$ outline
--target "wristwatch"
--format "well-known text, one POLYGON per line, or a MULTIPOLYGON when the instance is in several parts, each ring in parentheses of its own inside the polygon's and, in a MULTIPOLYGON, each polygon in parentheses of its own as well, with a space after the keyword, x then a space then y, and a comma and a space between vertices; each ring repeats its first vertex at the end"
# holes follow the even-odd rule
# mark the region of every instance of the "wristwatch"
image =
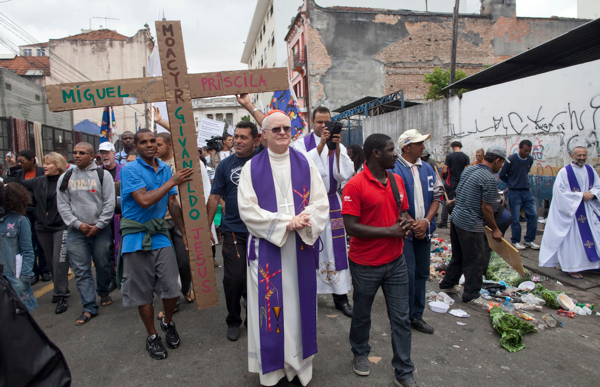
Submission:
POLYGON ((251 114, 253 116, 255 112, 259 110, 259 109, 255 107, 252 111, 251 114))

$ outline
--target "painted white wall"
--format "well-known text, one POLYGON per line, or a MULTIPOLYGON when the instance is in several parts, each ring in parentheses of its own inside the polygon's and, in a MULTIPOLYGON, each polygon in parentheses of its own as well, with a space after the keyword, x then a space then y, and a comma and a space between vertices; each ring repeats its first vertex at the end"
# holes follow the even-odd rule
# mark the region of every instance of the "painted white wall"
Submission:
MULTIPOLYGON (((453 12, 455 0, 371 0, 367 2, 364 0, 314 0, 318 5, 322 7, 342 6, 353 7, 364 7, 395 10, 402 9, 418 11, 426 11, 426 9, 430 12, 453 12)), ((459 9, 460 13, 479 13, 479 1, 476 2, 464 0, 460 0, 459 9)))
POLYGON ((596 0, 577 0, 577 17, 587 19, 595 19, 600 18, 600 1, 596 0))
POLYGON ((568 151, 578 144, 588 148, 588 162, 593 165, 600 163, 600 80, 597 76, 600 69, 600 60, 587 63, 465 93, 461 98, 455 97, 365 119, 363 126, 365 139, 370 133, 386 133, 396 140, 403 131, 413 127, 433 137, 425 144, 441 163, 449 151, 449 143, 456 139, 463 143, 465 153, 473 158, 477 149, 495 145, 505 146, 509 154, 515 152, 521 140, 528 139, 534 143, 533 155, 535 162, 532 174, 555 175, 559 169, 570 162, 568 151))

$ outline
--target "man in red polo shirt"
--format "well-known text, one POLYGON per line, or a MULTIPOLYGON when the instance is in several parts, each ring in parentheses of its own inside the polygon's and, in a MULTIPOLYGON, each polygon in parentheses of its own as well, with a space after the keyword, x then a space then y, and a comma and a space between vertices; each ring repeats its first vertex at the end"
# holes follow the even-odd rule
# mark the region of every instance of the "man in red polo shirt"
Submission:
POLYGON ((354 290, 353 294, 354 306, 349 338, 354 356, 353 369, 356 374, 367 377, 370 373, 368 356, 370 352, 369 337, 371 322, 371 308, 378 289, 382 286, 392 330, 393 364, 395 369, 396 385, 418 387, 413 375, 414 366, 410 358, 411 340, 411 326, 409 318, 409 284, 407 268, 403 254, 403 238, 412 229, 412 223, 401 217, 400 208, 404 213, 409 207, 403 182, 398 175, 388 174, 386 170, 393 168, 398 156, 392 138, 383 134, 372 134, 365 140, 364 147, 366 162, 364 171, 353 177, 344 187, 342 213, 347 234, 351 235, 349 258, 354 290), (393 183, 388 178, 394 178, 399 196, 395 197, 393 183))

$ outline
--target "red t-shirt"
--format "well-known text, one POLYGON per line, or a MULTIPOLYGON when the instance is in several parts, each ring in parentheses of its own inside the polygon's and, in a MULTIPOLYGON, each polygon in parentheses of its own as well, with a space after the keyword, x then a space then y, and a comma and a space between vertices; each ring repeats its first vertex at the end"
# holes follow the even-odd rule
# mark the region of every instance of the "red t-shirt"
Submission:
MULTIPOLYGON (((343 192, 343 199, 342 214, 356 216, 361 224, 377 227, 390 227, 396 222, 400 214, 395 200, 390 182, 384 187, 382 183, 375 179, 365 163, 364 170, 352 178, 345 186, 343 192)), ((380 266, 391 262, 400 256, 403 251, 403 238, 388 237, 377 239, 363 239, 352 236, 350 240, 349 260, 357 264, 371 266, 380 266)), ((396 178, 401 201, 401 208, 403 212, 409 208, 403 181, 399 175, 390 174, 396 178)))

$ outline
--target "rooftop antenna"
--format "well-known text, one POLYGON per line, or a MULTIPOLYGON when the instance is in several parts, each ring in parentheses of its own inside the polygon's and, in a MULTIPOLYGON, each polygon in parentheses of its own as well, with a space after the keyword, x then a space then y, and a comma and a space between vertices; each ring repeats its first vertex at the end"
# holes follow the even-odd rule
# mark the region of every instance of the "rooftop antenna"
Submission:
MULTIPOLYGON (((117 18, 105 17, 91 17, 94 19, 104 19, 105 21, 105 25, 106 25, 108 29, 110 29, 109 22, 109 20, 121 20, 117 18)), ((90 21, 90 30, 91 28, 91 19, 90 21)))
POLYGON ((163 9, 163 14, 162 21, 166 21, 164 10, 164 7, 163 9))

